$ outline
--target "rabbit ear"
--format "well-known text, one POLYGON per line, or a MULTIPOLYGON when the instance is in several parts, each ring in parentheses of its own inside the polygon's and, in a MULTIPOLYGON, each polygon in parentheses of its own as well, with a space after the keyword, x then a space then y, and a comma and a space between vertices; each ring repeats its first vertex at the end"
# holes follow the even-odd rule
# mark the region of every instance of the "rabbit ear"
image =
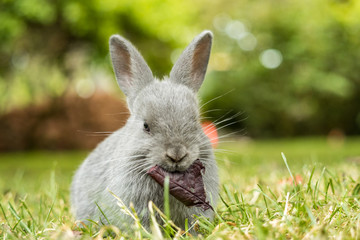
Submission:
POLYGON ((204 79, 209 59, 211 48, 213 35, 212 35, 211 31, 204 31, 194 39, 184 51, 179 58, 173 67, 170 73, 170 81, 171 81, 183 84, 187 86, 196 92, 198 91, 204 79))
POLYGON ((130 97, 135 94, 153 80, 153 76, 151 71, 149 67, 141 55, 131 43, 122 37, 118 35, 114 35, 110 37, 109 46, 110 44, 110 53, 113 67, 118 84, 127 97, 130 97))

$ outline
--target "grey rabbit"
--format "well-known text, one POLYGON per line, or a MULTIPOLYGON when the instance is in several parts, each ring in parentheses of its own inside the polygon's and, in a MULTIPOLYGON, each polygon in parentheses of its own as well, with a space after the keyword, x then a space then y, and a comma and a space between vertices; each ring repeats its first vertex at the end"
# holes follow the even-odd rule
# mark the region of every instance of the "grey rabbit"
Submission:
MULTIPOLYGON (((150 214, 148 210, 148 202, 153 201, 161 210, 163 206, 163 195, 164 189, 145 172, 157 164, 168 171, 185 171, 195 160, 199 159, 205 167, 203 178, 207 199, 212 206, 216 206, 219 188, 218 170, 209 138, 205 135, 200 122, 200 112, 197 97, 197 93, 204 79, 210 55, 213 34, 209 31, 202 31, 189 45, 180 56, 171 71, 169 76, 160 81, 154 77, 149 67, 141 55, 129 41, 118 35, 111 36, 109 41, 111 58, 118 85, 126 96, 130 115, 124 127, 114 132, 96 147, 94 151, 89 155, 76 172, 71 187, 71 201, 72 209, 77 219, 86 222, 90 219, 108 224, 107 220, 113 225, 117 226, 121 229, 125 229, 133 223, 132 219, 121 211, 114 196, 109 193, 109 189, 128 206, 132 203, 140 218, 141 222, 148 229, 150 225, 150 214)), ((210 209, 204 211, 198 207, 188 207, 170 195, 170 214, 174 223, 184 229, 185 218, 190 222, 194 220, 194 215, 207 217, 212 219, 215 213, 210 209)))

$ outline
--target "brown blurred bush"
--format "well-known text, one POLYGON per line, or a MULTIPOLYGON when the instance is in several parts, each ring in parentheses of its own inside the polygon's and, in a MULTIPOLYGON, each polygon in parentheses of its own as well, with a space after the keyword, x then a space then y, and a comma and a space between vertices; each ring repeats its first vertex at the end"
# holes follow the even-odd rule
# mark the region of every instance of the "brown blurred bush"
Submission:
POLYGON ((127 107, 125 102, 115 97, 102 93, 96 93, 92 97, 85 99, 73 95, 53 99, 41 105, 31 106, 21 109, 14 110, 4 115, 0 116, 0 151, 11 151, 20 150, 43 149, 61 150, 70 149, 90 149, 96 146, 102 140, 113 131, 123 126, 129 115, 127 107))

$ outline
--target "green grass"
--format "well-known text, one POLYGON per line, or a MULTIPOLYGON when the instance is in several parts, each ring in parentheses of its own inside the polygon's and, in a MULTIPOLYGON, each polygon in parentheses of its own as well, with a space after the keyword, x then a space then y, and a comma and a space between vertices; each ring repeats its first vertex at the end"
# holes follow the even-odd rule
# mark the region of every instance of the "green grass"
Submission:
MULTIPOLYGON (((212 239, 353 239, 360 238, 360 176, 359 172, 360 156, 360 138, 330 140, 318 138, 294 139, 261 141, 255 142, 242 140, 220 144, 217 155, 221 180, 221 199, 218 204, 216 217, 213 222, 200 218, 196 226, 203 238, 212 239), (282 151, 286 155, 287 163, 281 156, 282 151)), ((165 238, 171 235, 181 239, 190 239, 195 238, 170 229, 169 224, 158 223, 148 232, 137 223, 131 233, 122 233, 114 227, 101 227, 94 222, 90 227, 78 228, 69 207, 69 187, 74 171, 86 156, 87 152, 27 152, 25 153, 0 153, 0 239, 86 239, 108 237, 108 239, 135 238, 165 238), (165 233, 158 230, 162 228, 166 229, 165 233)), ((130 208, 127 213, 136 217, 130 208)), ((156 213, 154 205, 151 210, 156 213)))

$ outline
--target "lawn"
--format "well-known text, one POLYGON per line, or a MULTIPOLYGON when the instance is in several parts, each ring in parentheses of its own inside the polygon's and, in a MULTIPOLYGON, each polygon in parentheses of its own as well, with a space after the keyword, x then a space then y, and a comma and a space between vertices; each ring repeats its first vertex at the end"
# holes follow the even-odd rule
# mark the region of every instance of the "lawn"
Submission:
MULTIPOLYGON (((197 238, 218 239, 315 239, 355 239, 360 238, 360 177, 359 173, 360 155, 360 138, 335 139, 309 138, 303 139, 270 140, 254 141, 241 139, 222 143, 217 150, 217 157, 220 170, 221 184, 221 197, 217 209, 217 217, 211 222, 200 218, 195 226, 202 235, 197 238)), ((132 233, 120 233, 114 228, 98 226, 94 223, 91 227, 78 228, 70 211, 69 200, 69 187, 72 176, 76 168, 86 156, 87 152, 42 152, 0 153, 0 189, 1 193, 0 208, 0 239, 84 239, 95 238, 102 239, 105 235, 109 238, 162 238, 156 231, 156 225, 149 233, 137 226, 132 233)), ((186 239, 194 237, 174 231, 173 237, 186 239)), ((165 239, 171 231, 167 228, 162 234, 165 239)))

